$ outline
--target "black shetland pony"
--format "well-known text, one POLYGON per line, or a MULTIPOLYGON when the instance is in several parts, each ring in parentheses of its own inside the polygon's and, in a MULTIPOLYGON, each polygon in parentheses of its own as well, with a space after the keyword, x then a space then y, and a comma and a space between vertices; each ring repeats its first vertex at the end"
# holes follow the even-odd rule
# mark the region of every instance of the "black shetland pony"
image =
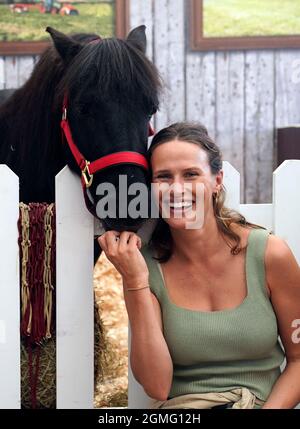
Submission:
MULTIPOLYGON (((113 38, 103 39, 94 34, 78 34, 69 37, 47 26, 54 45, 46 50, 35 67, 29 80, 8 99, 0 108, 0 164, 7 164, 20 178, 20 200, 25 203, 34 202, 54 202, 55 196, 54 177, 67 163, 75 173, 82 173, 67 143, 62 141, 60 125, 64 100, 67 104, 67 119, 75 145, 86 160, 92 161, 117 152, 131 152, 142 156, 146 156, 149 120, 158 108, 158 95, 160 88, 160 80, 157 68, 145 57, 146 45, 145 26, 140 26, 130 32, 126 40, 113 38)), ((128 187, 134 183, 149 185, 149 173, 139 162, 135 163, 127 162, 123 159, 122 163, 116 163, 95 173, 89 192, 95 206, 101 197, 96 195, 97 186, 105 181, 113 185, 118 192, 118 175, 126 175, 128 187)), ((145 219, 121 218, 117 217, 102 219, 104 229, 128 230, 137 231, 145 219)), ((128 195, 128 206, 134 197, 128 195)))
MULTIPOLYGON (((101 197, 96 191, 99 184, 106 183, 113 185, 116 192, 117 217, 101 218, 104 229, 127 230, 137 231, 146 219, 118 216, 119 191, 119 175, 127 177, 127 189, 134 184, 150 186, 150 177, 145 159, 149 130, 149 120, 158 108, 158 95, 160 88, 160 80, 156 67, 145 57, 146 45, 145 27, 141 26, 131 31, 126 40, 111 38, 102 40, 96 34, 79 34, 67 36, 51 28, 46 28, 53 40, 53 46, 46 50, 35 67, 29 80, 0 106, 0 164, 6 164, 20 178, 20 200, 25 203, 34 202, 45 202, 50 203, 55 201, 55 176, 67 163, 73 171, 82 176, 85 191, 88 185, 88 196, 95 207, 101 197), (62 124, 65 136, 62 140, 62 124)), ((127 195, 127 208, 136 196, 127 195)), ((99 249, 95 240, 95 260, 99 257, 99 249)), ((48 373, 55 379, 52 367, 48 373)))

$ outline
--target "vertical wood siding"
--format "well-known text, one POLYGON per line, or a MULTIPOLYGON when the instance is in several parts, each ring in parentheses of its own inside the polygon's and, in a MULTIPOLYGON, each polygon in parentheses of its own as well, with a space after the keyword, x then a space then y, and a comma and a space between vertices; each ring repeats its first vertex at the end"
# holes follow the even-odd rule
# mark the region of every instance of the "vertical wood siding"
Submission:
MULTIPOLYGON (((188 2, 184 0, 131 0, 130 27, 143 24, 147 25, 148 54, 157 66, 164 80, 165 85, 160 112, 156 115, 155 124, 157 129, 179 120, 199 121, 206 125, 211 136, 216 139, 224 154, 224 159, 230 162, 241 174, 241 202, 250 203, 271 203, 272 193, 272 174, 275 164, 274 153, 276 128, 293 124, 300 123, 300 50, 275 50, 212 52, 192 52, 189 48, 189 19, 188 2)), ((20 86, 28 77, 36 60, 32 57, 0 57, 0 89, 20 86)))

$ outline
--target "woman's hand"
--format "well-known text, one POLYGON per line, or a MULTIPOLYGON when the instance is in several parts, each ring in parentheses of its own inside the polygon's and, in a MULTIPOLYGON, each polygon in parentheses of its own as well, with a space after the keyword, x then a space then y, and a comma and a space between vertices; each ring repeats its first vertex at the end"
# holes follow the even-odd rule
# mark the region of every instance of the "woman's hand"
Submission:
POLYGON ((107 257, 112 263, 121 275, 124 282, 130 284, 130 287, 138 287, 148 282, 149 273, 147 265, 140 251, 142 244, 140 237, 134 233, 125 231, 120 233, 116 231, 108 231, 98 238, 99 244, 105 253, 107 257))

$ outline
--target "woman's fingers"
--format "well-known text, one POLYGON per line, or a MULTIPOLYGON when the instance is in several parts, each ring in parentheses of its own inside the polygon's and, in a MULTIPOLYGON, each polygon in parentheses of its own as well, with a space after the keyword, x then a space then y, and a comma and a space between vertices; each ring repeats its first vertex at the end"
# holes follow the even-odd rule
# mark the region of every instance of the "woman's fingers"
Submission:
POLYGON ((129 231, 125 231, 121 233, 119 242, 119 246, 118 250, 122 253, 123 252, 125 252, 128 247, 128 244, 131 237, 134 233, 129 231))
POLYGON ((125 231, 121 232, 115 231, 108 231, 98 238, 98 241, 102 249, 107 253, 112 254, 116 254, 117 252, 124 253, 128 249, 133 249, 137 247, 141 250, 142 243, 140 237, 136 234, 130 231, 125 231))
POLYGON ((119 233, 116 231, 107 231, 98 238, 98 241, 101 247, 107 254, 108 251, 109 253, 111 249, 114 248, 113 244, 117 242, 116 238, 119 237, 119 233))
POLYGON ((137 235, 137 241, 138 249, 140 250, 142 246, 142 242, 141 238, 137 235))
POLYGON ((103 234, 102 235, 98 237, 98 242, 102 250, 106 252, 107 250, 106 237, 105 233, 103 234))
POLYGON ((133 249, 132 250, 136 249, 137 246, 140 251, 142 245, 141 238, 136 234, 132 234, 129 239, 128 244, 129 249, 133 249))
POLYGON ((120 238, 120 233, 117 231, 115 231, 111 230, 113 231, 108 231, 105 233, 106 237, 107 248, 109 253, 111 254, 115 254, 119 244, 120 238))
POLYGON ((141 276, 147 276, 148 271, 146 263, 143 257, 137 249, 140 249, 142 244, 139 236, 132 232, 128 231, 124 231, 120 233, 116 231, 108 231, 98 238, 99 244, 104 251, 106 256, 124 278, 133 282, 141 280, 141 276))

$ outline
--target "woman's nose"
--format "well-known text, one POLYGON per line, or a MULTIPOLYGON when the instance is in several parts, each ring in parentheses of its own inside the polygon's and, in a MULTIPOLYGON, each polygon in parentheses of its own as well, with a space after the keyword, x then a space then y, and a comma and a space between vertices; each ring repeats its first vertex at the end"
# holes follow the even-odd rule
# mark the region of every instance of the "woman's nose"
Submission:
POLYGON ((175 198, 182 197, 182 196, 184 193, 184 184, 183 180, 179 179, 180 180, 174 180, 171 186, 171 190, 170 193, 171 197, 175 198))

